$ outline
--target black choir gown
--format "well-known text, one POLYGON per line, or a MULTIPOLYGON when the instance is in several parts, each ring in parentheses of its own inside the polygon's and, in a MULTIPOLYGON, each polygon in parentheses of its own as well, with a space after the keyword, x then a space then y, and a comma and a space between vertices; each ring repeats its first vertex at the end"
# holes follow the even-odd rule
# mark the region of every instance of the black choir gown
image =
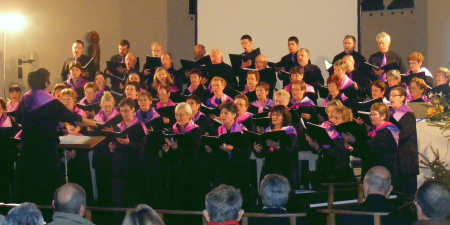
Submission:
POLYGON ((34 110, 28 110, 23 101, 21 103, 18 111, 16 115, 17 122, 22 125, 22 131, 21 140, 22 145, 18 167, 18 178, 16 198, 17 196, 17 202, 33 202, 39 205, 47 205, 51 204, 54 192, 62 183, 60 163, 57 150, 59 139, 56 129, 60 121, 69 122, 82 121, 81 116, 71 112, 59 101, 54 99, 34 110))

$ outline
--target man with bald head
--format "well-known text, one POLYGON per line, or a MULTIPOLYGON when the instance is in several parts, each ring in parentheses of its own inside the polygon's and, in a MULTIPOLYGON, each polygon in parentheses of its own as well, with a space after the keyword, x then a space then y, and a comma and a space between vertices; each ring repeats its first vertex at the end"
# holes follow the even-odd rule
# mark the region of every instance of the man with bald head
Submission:
POLYGON ((125 62, 126 66, 125 70, 121 73, 119 74, 112 74, 111 77, 111 89, 116 92, 121 93, 123 92, 123 86, 122 88, 120 84, 124 84, 126 83, 126 79, 131 72, 139 72, 139 68, 136 67, 137 60, 134 54, 130 52, 125 56, 125 62))
POLYGON ((69 183, 62 186, 57 189, 54 194, 54 199, 52 203, 55 210, 55 212, 52 217, 53 221, 48 225, 73 225, 78 224, 93 225, 93 223, 82 217, 84 217, 86 206, 86 194, 83 188, 77 184, 73 183, 69 183))
MULTIPOLYGON (((363 203, 351 208, 353 210, 371 212, 388 212, 392 213, 388 216, 382 216, 382 224, 402 224, 395 221, 401 221, 399 209, 389 204, 387 200, 393 188, 391 184, 391 175, 389 171, 385 167, 381 166, 375 166, 370 169, 366 174, 364 178, 363 187, 364 195, 365 199, 363 203)), ((339 216, 340 224, 368 224, 373 223, 373 216, 368 217, 348 215, 343 215, 339 216)))
POLYGON ((219 48, 213 48, 210 53, 211 63, 211 65, 207 65, 206 68, 206 74, 202 80, 202 84, 208 87, 210 81, 213 77, 217 76, 221 77, 226 80, 227 84, 227 87, 232 87, 230 88, 236 89, 238 84, 236 77, 233 72, 233 70, 231 66, 223 62, 223 53, 221 49, 219 48))
POLYGON ((260 75, 260 82, 264 82, 268 83, 270 87, 269 96, 271 97, 273 93, 273 89, 275 88, 277 79, 276 78, 276 73, 274 68, 268 68, 267 66, 268 62, 266 56, 261 54, 255 58, 255 67, 258 71, 260 75))
POLYGON ((206 53, 205 46, 201 44, 199 44, 194 47, 194 52, 193 52, 195 60, 198 60, 204 57, 206 53))
POLYGON ((152 42, 151 48, 152 56, 155 57, 161 57, 164 52, 162 44, 155 42, 153 44, 152 42))
POLYGON ((317 65, 312 64, 310 60, 310 54, 309 50, 305 48, 302 48, 298 51, 297 56, 297 61, 299 65, 303 70, 304 72, 304 76, 303 81, 308 84, 314 87, 315 91, 315 93, 318 93, 318 88, 325 83, 320 69, 317 65))

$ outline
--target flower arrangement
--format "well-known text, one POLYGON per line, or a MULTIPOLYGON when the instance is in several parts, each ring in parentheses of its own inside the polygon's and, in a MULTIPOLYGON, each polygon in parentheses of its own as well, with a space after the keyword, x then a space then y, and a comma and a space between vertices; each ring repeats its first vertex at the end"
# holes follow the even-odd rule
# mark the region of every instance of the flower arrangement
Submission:
POLYGON ((441 93, 431 93, 427 96, 430 100, 431 107, 428 109, 427 118, 431 121, 448 121, 449 115, 450 117, 449 112, 445 112, 444 109, 449 107, 449 104, 447 100, 445 95, 441 93))

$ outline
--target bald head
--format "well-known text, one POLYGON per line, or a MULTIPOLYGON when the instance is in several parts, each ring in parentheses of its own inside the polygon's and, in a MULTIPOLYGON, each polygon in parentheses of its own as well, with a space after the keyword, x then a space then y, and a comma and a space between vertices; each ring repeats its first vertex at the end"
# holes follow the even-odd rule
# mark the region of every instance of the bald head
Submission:
POLYGON ((267 67, 267 60, 266 56, 259 54, 261 55, 258 55, 255 59, 255 66, 257 70, 259 70, 266 69, 267 67))
POLYGON ((86 204, 86 194, 83 188, 77 184, 73 183, 69 183, 64 185, 60 187, 55 191, 53 203, 54 207, 57 212, 61 212, 72 213, 82 216, 84 215, 84 208, 86 204))
POLYGON ((194 54, 195 60, 197 60, 204 57, 206 53, 205 46, 201 44, 199 44, 194 47, 194 54))
POLYGON ((152 56, 155 57, 161 57, 161 55, 162 55, 164 51, 163 52, 163 48, 162 44, 155 42, 154 43, 153 42, 151 46, 152 56))
POLYGON ((134 54, 130 52, 126 55, 125 60, 125 61, 127 68, 128 70, 129 68, 129 70, 135 67, 136 62, 136 58, 134 54))
POLYGON ((388 196, 392 190, 391 181, 391 175, 390 173, 385 167, 381 166, 376 166, 372 168, 366 173, 364 180, 364 194, 366 197, 371 194, 378 194, 383 195, 387 197, 388 196))

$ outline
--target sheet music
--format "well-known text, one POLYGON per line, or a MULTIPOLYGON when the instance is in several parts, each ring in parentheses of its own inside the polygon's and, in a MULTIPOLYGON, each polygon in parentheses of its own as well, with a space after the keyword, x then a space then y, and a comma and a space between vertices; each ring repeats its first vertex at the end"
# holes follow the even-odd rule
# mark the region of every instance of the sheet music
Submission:
POLYGON ((84 143, 91 139, 91 137, 87 136, 81 136, 69 135, 67 136, 60 136, 60 144, 79 144, 84 143))

